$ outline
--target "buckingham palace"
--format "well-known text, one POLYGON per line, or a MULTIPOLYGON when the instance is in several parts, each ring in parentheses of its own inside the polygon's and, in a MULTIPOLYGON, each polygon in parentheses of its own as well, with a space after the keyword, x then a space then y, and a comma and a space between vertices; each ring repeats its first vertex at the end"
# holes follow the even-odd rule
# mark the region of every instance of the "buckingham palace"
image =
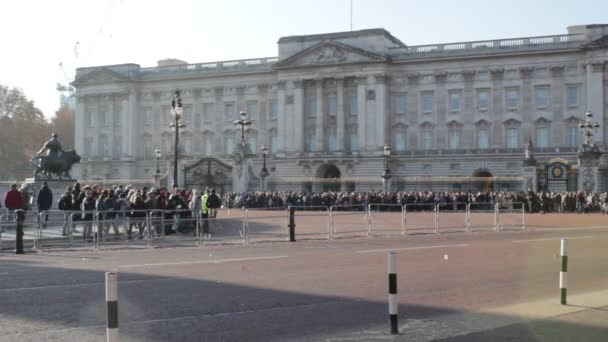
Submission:
MULTIPOLYGON (((158 166, 163 182, 172 177, 175 133, 171 125, 171 101, 177 88, 183 100, 182 126, 179 130, 179 183, 188 186, 211 184, 230 191, 235 148, 241 143, 241 129, 233 124, 243 111, 251 122, 244 134, 248 149, 249 190, 258 190, 262 165, 267 165, 267 190, 312 189, 331 179, 332 189, 380 189, 386 169, 390 169, 393 190, 468 190, 470 179, 493 178, 495 189, 516 190, 532 186, 549 191, 577 190, 578 150, 585 137, 580 125, 587 111, 600 126, 591 139, 603 151, 606 146, 608 105, 608 25, 569 26, 566 33, 548 36, 525 37, 411 46, 382 29, 282 37, 278 41, 278 56, 274 57, 189 64, 179 59, 161 59, 155 67, 142 67, 136 63, 78 68, 73 84, 76 89, 76 148, 83 157, 76 176, 84 180, 152 180, 158 166), (534 173, 534 183, 523 180, 524 172, 534 173)), ((598 156, 597 190, 607 190, 608 160, 598 156)))

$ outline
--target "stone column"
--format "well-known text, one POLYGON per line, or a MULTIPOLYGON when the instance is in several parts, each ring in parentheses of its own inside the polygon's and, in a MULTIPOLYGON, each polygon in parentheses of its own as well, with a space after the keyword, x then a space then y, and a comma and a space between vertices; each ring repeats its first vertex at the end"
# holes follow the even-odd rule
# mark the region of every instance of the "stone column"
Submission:
POLYGON ((367 76, 363 76, 361 77, 357 77, 357 96, 358 108, 357 118, 358 126, 359 146, 362 151, 367 149, 368 144, 367 139, 366 128, 367 124, 366 119, 366 90, 367 76))
POLYGON ((121 109, 121 129, 123 138, 122 139, 122 146, 121 159, 126 160, 132 157, 129 153, 129 150, 131 130, 129 126, 130 122, 129 116, 131 115, 129 109, 128 94, 123 94, 120 99, 121 109))
MULTIPOLYGON (((76 99, 75 125, 75 144, 74 149, 81 155, 83 155, 85 148, 85 144, 86 118, 85 104, 86 98, 85 96, 77 96, 76 99)), ((88 155, 84 157, 89 157, 88 155)))
POLYGON ((389 127, 388 123, 387 110, 387 98, 386 91, 387 87, 386 82, 386 75, 376 75, 375 78, 376 85, 375 88, 376 92, 375 96, 376 106, 376 118, 377 122, 376 127, 376 132, 375 148, 382 148, 383 145, 389 143, 389 139, 387 139, 387 131, 389 127))
POLYGON ((100 125, 101 125, 99 113, 100 113, 100 96, 96 96, 94 102, 94 111, 90 114, 95 117, 90 118, 94 121, 94 126, 92 129, 93 133, 91 150, 91 154, 95 160, 96 159, 99 158, 100 154, 99 142, 100 140, 100 125))
MULTIPOLYGON (((504 96, 505 91, 504 84, 504 69, 499 68, 497 69, 490 70, 490 72, 492 79, 491 99, 490 106, 491 104, 491 112, 494 118, 499 118, 504 115, 505 111, 504 96)), ((499 136, 496 140, 496 144, 492 144, 489 140, 489 146, 493 147, 493 145, 502 146, 504 143, 504 139, 499 136)), ((498 127, 502 133, 502 126, 499 122, 499 120, 496 120, 494 125, 498 127)), ((477 149, 477 141, 473 140, 471 146, 477 149)), ((475 137, 477 134, 470 134, 470 136, 475 137)), ((523 189, 527 191, 527 188, 523 189)))
POLYGON ((304 94, 303 81, 299 80, 293 82, 294 90, 294 119, 292 123, 287 125, 292 127, 293 136, 295 141, 294 150, 298 152, 304 152, 304 112, 303 108, 304 100, 304 94))
POLYGON ((128 155, 130 159, 137 159, 138 143, 140 139, 139 135, 140 131, 139 126, 140 124, 138 119, 137 100, 137 94, 135 89, 130 89, 128 96, 128 111, 126 112, 128 124, 127 126, 128 132, 124 140, 128 140, 128 155))
POLYGON ((224 112, 224 104, 223 100, 224 88, 222 87, 216 87, 213 89, 214 93, 214 121, 213 125, 215 128, 215 132, 213 136, 213 144, 214 148, 212 152, 219 155, 223 155, 224 145, 223 147, 224 128, 223 130, 224 120, 223 116, 224 112))
POLYGON ((323 90, 323 79, 319 79, 315 81, 316 89, 316 108, 315 127, 316 151, 324 151, 324 131, 324 121, 323 90))
MULTIPOLYGON (((288 144, 288 141, 286 133, 289 126, 287 122, 285 94, 286 81, 281 81, 277 84, 278 88, 277 96, 278 116, 277 127, 278 151, 283 152, 286 150, 287 146, 292 146, 291 140, 288 144)), ((289 141, 293 137, 290 135, 289 141)))
POLYGON ((344 99, 344 80, 345 79, 341 78, 336 79, 337 87, 337 113, 336 144, 336 150, 340 152, 344 150, 345 130, 345 122, 344 99))
POLYGON ((604 61, 599 62, 591 62, 586 65, 586 100, 587 108, 599 122, 602 128, 594 137, 596 142, 600 143, 601 146, 605 145, 604 140, 604 131, 607 127, 604 118, 604 88, 603 79, 604 61))

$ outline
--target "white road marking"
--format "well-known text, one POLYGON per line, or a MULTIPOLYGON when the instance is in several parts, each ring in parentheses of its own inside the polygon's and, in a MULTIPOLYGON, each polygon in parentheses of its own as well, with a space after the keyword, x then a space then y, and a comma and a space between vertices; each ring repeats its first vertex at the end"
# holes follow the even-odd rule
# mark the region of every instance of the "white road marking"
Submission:
MULTIPOLYGON (((84 287, 87 286, 98 286, 105 285, 105 282, 94 282, 90 283, 70 284, 64 284, 41 286, 37 287, 19 288, 12 288, 0 289, 0 293, 3 292, 19 291, 42 290, 58 288, 84 287)), ((123 281, 119 281, 120 284, 132 283, 152 281, 160 281, 175 280, 175 277, 157 277, 159 278, 141 279, 127 280, 123 281)))
MULTIPOLYGON (((536 239, 518 240, 514 240, 511 242, 518 243, 532 242, 543 241, 557 241, 562 239, 563 238, 561 237, 557 237, 555 238, 542 238, 536 239)), ((579 239, 586 239, 593 238, 593 236, 577 236, 573 237, 562 237, 566 238, 570 240, 579 239)))
POLYGON ((123 268, 148 267, 161 266, 178 265, 199 264, 211 264, 231 262, 248 261, 264 260, 268 260, 288 258, 288 256, 284 255, 282 256, 255 257, 245 258, 219 259, 213 260, 188 261, 183 262, 179 262, 159 263, 146 264, 124 265, 118 267, 123 268))
POLYGON ((358 253, 366 253, 379 252, 394 251, 415 250, 427 249, 440 248, 461 247, 469 246, 469 244, 457 244, 455 245, 445 245, 425 246, 413 247, 395 248, 385 249, 367 250, 363 250, 355 251, 358 253))

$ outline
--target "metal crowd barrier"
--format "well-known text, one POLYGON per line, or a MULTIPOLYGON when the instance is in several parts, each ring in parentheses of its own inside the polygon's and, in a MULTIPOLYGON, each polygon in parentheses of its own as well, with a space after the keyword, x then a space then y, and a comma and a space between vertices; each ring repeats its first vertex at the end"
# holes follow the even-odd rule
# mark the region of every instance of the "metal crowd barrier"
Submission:
POLYGON ((490 228, 491 230, 495 230, 497 225, 497 214, 496 207, 495 203, 491 202, 470 202, 467 208, 468 212, 467 231, 472 232, 490 228))
POLYGON ((468 232, 467 224, 469 220, 469 213, 467 209, 467 203, 461 202, 455 202, 451 203, 440 203, 436 205, 436 232, 447 231, 451 232, 463 230, 468 232))
POLYGON ((326 206, 292 206, 295 210, 296 222, 297 228, 296 228, 298 240, 307 239, 314 239, 331 238, 332 234, 332 229, 330 215, 330 207, 326 206), (308 219, 303 222, 297 220, 297 217, 305 217, 308 219), (323 228, 325 225, 325 231, 323 228))
POLYGON ((496 205, 497 220, 496 223, 496 230, 525 230, 525 206, 523 202, 497 202, 496 205))
MULTIPOLYGON (((287 208, 262 208, 236 209, 212 209, 208 218, 203 218, 201 214, 187 209, 167 210, 86 211, 26 211, 24 223, 24 239, 26 247, 40 251, 53 248, 78 247, 98 249, 126 245, 152 247, 183 245, 198 245, 289 240, 289 212, 287 208)), ((389 236, 422 233, 436 233, 461 230, 468 231, 487 229, 498 230, 525 229, 525 207, 522 202, 474 203, 448 203, 440 204, 428 203, 399 205, 395 204, 345 205, 325 206, 295 206, 295 217, 304 217, 303 221, 295 219, 297 237, 307 239, 316 239, 380 235, 389 236)), ((0 251, 15 243, 15 222, 12 214, 6 212, 0 215, 0 251)))
POLYGON ((429 233, 429 229, 434 233, 438 233, 438 214, 436 205, 433 203, 419 203, 415 204, 407 204, 404 206, 405 224, 405 228, 406 234, 412 233, 429 233), (430 220, 431 224, 428 224, 430 220))
POLYGON ((368 207, 365 205, 336 205, 330 207, 330 214, 331 238, 337 238, 336 234, 348 234, 339 237, 346 237, 361 236, 361 233, 365 233, 365 236, 370 236, 369 215, 368 207), (343 227, 344 229, 337 230, 336 227, 343 227), (356 227, 360 225, 357 229, 356 227))
POLYGON ((397 234, 402 235, 406 235, 405 207, 399 204, 369 204, 368 208, 369 216, 369 228, 370 234, 381 233, 376 235, 388 236, 397 234))

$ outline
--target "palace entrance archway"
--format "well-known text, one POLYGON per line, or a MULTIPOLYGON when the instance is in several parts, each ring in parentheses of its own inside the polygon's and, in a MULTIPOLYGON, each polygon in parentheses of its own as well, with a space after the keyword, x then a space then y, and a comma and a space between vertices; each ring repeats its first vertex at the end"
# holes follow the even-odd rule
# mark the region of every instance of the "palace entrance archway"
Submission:
POLYGON ((493 175, 489 170, 485 169, 478 169, 474 171, 472 176, 473 178, 472 186, 472 190, 478 192, 489 192, 493 191, 493 175))
POLYGON ((209 157, 200 159, 198 162, 184 168, 185 187, 200 187, 203 191, 205 187, 213 187, 218 193, 222 193, 232 191, 232 166, 219 159, 209 157))
POLYGON ((320 187, 322 191, 341 191, 341 183, 340 181, 341 173, 338 167, 332 164, 322 164, 317 171, 316 176, 321 183, 321 187, 320 187))

